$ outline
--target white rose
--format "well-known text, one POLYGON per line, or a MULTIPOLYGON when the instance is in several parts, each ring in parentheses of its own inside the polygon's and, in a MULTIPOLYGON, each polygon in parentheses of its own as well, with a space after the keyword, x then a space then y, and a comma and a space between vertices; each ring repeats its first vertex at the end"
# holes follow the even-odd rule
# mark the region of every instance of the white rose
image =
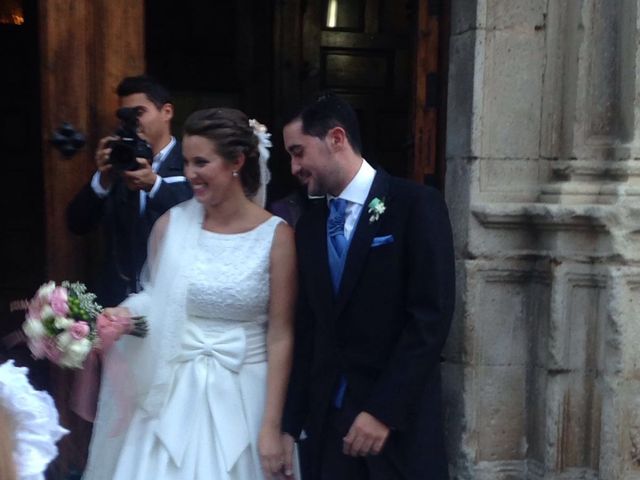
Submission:
POLYGON ((78 364, 78 361, 67 354, 61 358, 59 362, 61 367, 70 368, 81 368, 82 366, 82 362, 81 360, 78 364))
POLYGON ((75 323, 74 320, 65 317, 57 316, 55 319, 54 324, 56 328, 64 330, 68 329, 69 327, 75 323))
POLYGON ((46 331, 40 320, 29 318, 23 324, 23 330, 28 337, 32 339, 38 339, 43 337, 46 335, 46 331))
POLYGON ((40 287, 37 293, 38 296, 43 299, 47 301, 48 301, 51 295, 55 288, 55 282, 51 281, 40 287))
POLYGON ((91 341, 86 338, 78 340, 73 340, 66 349, 64 357, 62 361, 64 365, 74 368, 80 368, 92 347, 91 341))
POLYGON ((70 333, 66 331, 57 336, 56 340, 58 345, 60 349, 65 350, 69 347, 69 346, 74 340, 70 333))
POLYGON ((47 305, 42 308, 40 316, 42 320, 44 320, 48 318, 55 317, 55 314, 51 307, 47 305))

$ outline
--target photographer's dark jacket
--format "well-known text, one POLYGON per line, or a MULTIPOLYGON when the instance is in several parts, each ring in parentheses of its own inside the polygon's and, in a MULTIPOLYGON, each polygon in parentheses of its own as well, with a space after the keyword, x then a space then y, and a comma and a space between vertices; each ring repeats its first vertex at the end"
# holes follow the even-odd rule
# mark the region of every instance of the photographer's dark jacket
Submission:
MULTIPOLYGON (((173 206, 192 197, 191 187, 187 181, 163 182, 152 198, 147 195, 145 208, 140 214, 140 198, 139 191, 130 191, 122 180, 118 179, 113 185, 107 196, 103 198, 99 197, 89 183, 76 195, 67 208, 67 224, 71 232, 81 235, 88 233, 100 225, 103 229, 106 239, 104 263, 94 288, 103 306, 116 306, 130 293, 137 291, 140 272, 146 258, 147 240, 154 223, 163 213, 173 206)), ((183 176, 183 159, 180 142, 176 142, 159 166, 157 173, 161 178, 174 178, 183 176)))

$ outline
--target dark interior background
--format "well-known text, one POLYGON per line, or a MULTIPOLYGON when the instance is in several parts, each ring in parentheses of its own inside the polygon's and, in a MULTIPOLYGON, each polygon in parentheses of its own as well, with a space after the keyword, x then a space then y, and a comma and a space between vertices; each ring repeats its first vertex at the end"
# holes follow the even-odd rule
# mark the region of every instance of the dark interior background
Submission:
POLYGON ((167 84, 175 96, 176 110, 174 131, 179 137, 182 121, 195 109, 216 106, 229 106, 238 108, 267 125, 272 133, 274 146, 270 162, 273 178, 269 188, 269 200, 281 198, 295 188, 295 182, 289 172, 289 159, 282 146, 281 131, 284 112, 321 90, 332 90, 344 96, 356 109, 361 124, 365 158, 371 163, 382 166, 392 174, 406 176, 411 143, 409 122, 411 81, 411 33, 416 9, 415 1, 381 0, 312 0, 300 2, 277 2, 273 0, 240 0, 231 2, 195 0, 184 0, 178 5, 170 0, 154 0, 146 5, 146 56, 148 72, 167 84), (274 29, 275 17, 288 3, 300 5, 300 17, 279 28, 300 31, 297 44, 282 41, 274 29), (278 93, 280 79, 287 75, 294 89, 278 93), (285 60, 277 64, 277 57, 285 60))
MULTIPOLYGON (((2 70, 0 77, 0 157, 3 163, 2 186, 0 190, 0 202, 2 217, 0 224, 0 339, 20 326, 24 318, 23 312, 10 312, 10 302, 30 297, 42 282, 45 272, 44 204, 43 170, 40 146, 41 129, 40 106, 40 86, 37 5, 36 0, 13 1, 4 0, 0 12, 0 63, 2 70)), ((12 357, 24 365, 45 364, 33 360, 25 347, 18 347, 12 350, 12 357)), ((47 368, 35 368, 32 374, 33 380, 41 389, 46 386, 47 368)), ((0 362, 3 347, 0 341, 0 362)))

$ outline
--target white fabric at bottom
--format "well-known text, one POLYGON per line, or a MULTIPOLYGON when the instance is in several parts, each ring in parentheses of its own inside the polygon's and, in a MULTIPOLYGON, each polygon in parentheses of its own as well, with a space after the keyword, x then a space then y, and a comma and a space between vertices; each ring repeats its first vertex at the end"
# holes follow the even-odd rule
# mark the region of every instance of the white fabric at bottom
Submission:
POLYGON ((145 417, 143 410, 138 410, 131 422, 113 478, 144 479, 152 478, 173 479, 262 479, 256 442, 261 424, 266 388, 267 369, 264 336, 264 325, 255 324, 242 326, 207 320, 205 322, 189 321, 184 332, 181 353, 175 362, 171 393, 160 417, 145 417), (235 441, 237 451, 229 453, 230 447, 235 441))

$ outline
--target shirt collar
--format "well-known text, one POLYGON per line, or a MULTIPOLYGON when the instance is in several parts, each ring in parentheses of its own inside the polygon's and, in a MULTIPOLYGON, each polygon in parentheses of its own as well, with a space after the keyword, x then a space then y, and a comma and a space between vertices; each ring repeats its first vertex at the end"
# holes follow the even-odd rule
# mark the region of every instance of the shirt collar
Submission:
POLYGON ((160 164, 166 157, 169 151, 175 146, 176 142, 176 141, 175 137, 171 136, 169 143, 156 154, 153 159, 153 163, 155 163, 160 164))
MULTIPOLYGON (((368 195, 376 173, 376 170, 364 159, 362 159, 362 163, 357 173, 351 181, 338 197, 360 205, 364 205, 368 195)), ((337 197, 327 194, 327 202, 337 197)))

